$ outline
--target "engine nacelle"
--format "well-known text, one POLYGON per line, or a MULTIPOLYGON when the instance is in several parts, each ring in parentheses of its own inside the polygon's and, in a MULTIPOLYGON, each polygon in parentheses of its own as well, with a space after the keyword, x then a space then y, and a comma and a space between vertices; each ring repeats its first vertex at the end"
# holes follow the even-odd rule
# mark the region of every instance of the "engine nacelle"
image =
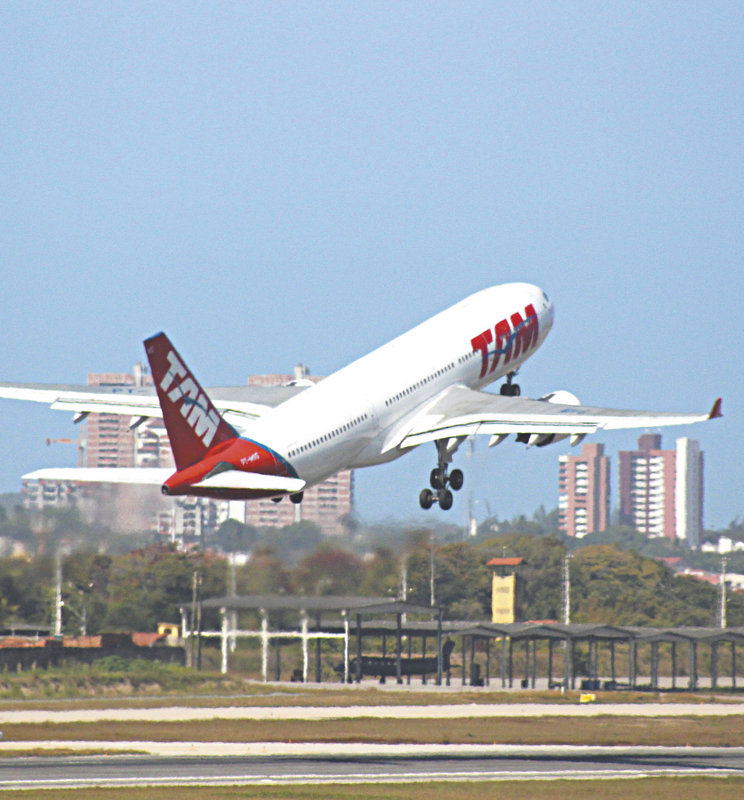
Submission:
MULTIPOLYGON (((557 390, 539 398, 542 401, 556 404, 572 406, 577 406, 581 405, 580 400, 571 392, 564 390, 557 390)), ((530 434, 527 441, 528 446, 533 446, 542 447, 567 439, 572 434, 560 434, 552 433, 550 434, 530 434)), ((572 445, 574 444, 572 436, 572 445)))
POLYGON ((576 406, 582 405, 581 404, 580 400, 572 393, 566 390, 558 390, 542 396, 538 400, 563 405, 576 406))

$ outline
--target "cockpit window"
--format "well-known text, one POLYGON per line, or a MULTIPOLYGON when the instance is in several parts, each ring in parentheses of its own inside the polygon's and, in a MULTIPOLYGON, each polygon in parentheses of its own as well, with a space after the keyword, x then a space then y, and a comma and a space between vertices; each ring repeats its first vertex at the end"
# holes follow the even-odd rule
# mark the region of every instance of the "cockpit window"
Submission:
POLYGON ((547 294, 543 291, 543 293, 542 291, 543 297, 546 303, 548 303, 550 302, 547 294))

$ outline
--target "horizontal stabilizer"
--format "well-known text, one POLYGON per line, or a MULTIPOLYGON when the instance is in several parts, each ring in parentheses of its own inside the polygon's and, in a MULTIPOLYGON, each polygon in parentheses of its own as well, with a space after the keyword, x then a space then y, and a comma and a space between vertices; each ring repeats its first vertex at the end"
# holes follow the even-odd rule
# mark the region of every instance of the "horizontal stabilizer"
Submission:
MULTIPOLYGON (((144 485, 161 485, 174 474, 172 469, 154 468, 48 468, 35 471, 22 476, 24 480, 58 480, 75 482, 144 485)), ((302 491, 306 484, 301 479, 247 472, 236 470, 228 470, 193 484, 197 488, 254 490, 293 493, 302 491)))
POLYGON ((173 469, 163 468, 49 468, 37 470, 22 476, 24 480, 58 480, 79 482, 154 485, 162 485, 173 473, 173 469))
POLYGON ((261 490, 295 493, 303 490, 306 484, 302 479, 249 472, 237 470, 229 470, 209 477, 192 485, 201 488, 261 490))

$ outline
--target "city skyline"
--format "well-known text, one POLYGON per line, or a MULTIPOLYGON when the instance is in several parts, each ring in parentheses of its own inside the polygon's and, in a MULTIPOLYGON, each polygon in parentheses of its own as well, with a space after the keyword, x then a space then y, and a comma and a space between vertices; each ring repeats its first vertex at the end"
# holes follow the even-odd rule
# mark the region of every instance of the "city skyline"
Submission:
MULTIPOLYGON (((669 7, 630 2, 616 9, 583 2, 539 8, 464 3, 424 8, 355 6, 348 16, 329 6, 181 6, 178 15, 135 2, 121 8, 70 3, 46 7, 41 25, 36 7, 13 4, 0 9, 3 114, 0 215, 3 337, 0 380, 83 384, 88 370, 126 371, 143 357, 142 339, 165 329, 208 385, 240 385, 249 373, 291 372, 298 359, 320 374, 330 373, 475 291, 514 279, 543 286, 556 306, 556 322, 550 339, 518 378, 526 397, 566 388, 587 404, 609 407, 703 409, 722 394, 724 419, 694 434, 707 456, 706 522, 719 529, 744 513, 738 431, 744 430, 744 377, 735 356, 744 346, 738 301, 743 292, 740 186, 744 180, 740 130, 744 130, 743 17, 735 5, 669 7)), ((572 452, 565 444, 526 450, 511 440, 491 450, 479 445, 468 463, 465 486, 480 520, 491 510, 506 518, 538 506, 555 507, 555 456, 572 452)), ((41 467, 75 465, 75 450, 45 446, 46 438, 75 438, 70 416, 8 402, 0 419, 0 490, 17 492, 20 475, 41 467)), ((354 489, 360 517, 424 521, 416 496, 429 475, 432 449, 424 446, 397 463, 358 473, 354 489)), ((634 447, 634 433, 602 436, 608 455, 634 447)))

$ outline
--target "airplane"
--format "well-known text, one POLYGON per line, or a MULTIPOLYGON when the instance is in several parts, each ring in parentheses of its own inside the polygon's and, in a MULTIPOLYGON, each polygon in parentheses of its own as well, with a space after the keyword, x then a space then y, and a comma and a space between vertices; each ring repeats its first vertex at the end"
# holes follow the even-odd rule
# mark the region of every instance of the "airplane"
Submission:
POLYGON ((164 332, 144 341, 155 387, 114 388, 78 386, 0 383, 0 397, 49 403, 51 408, 72 411, 79 422, 91 413, 131 414, 133 428, 152 417, 163 418, 171 444, 177 471, 159 468, 61 468, 36 470, 23 478, 160 485, 164 495, 192 495, 227 500, 284 499, 300 504, 305 490, 342 471, 387 463, 426 443, 435 443, 436 462, 418 500, 422 508, 450 509, 464 479, 461 469, 449 469, 456 451, 468 436, 486 434, 492 447, 513 434, 518 442, 539 448, 568 438, 572 447, 597 430, 641 428, 694 423, 722 416, 720 397, 707 414, 617 410, 583 406, 571 392, 556 391, 535 399, 524 399, 514 377, 545 340, 554 322, 554 307, 544 290, 526 283, 510 283, 481 290, 315 384, 302 380, 276 387, 221 387, 204 390, 164 332), (499 394, 482 391, 486 386, 503 378, 499 394))

